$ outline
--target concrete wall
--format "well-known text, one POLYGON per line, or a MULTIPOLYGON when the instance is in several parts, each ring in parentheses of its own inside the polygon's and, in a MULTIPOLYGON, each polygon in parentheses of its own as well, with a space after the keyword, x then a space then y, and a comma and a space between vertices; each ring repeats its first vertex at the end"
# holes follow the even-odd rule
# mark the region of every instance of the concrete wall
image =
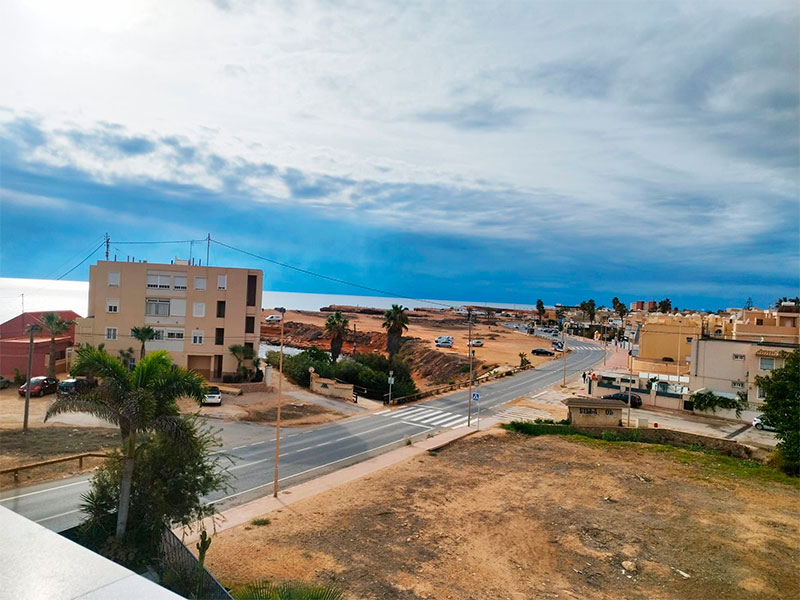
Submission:
POLYGON ((315 373, 311 374, 310 390, 321 395, 343 399, 352 400, 353 390, 353 385, 349 384, 339 383, 332 379, 323 378, 315 373))
POLYGON ((622 418, 622 408, 587 408, 581 408, 573 406, 569 408, 569 418, 572 424, 576 426, 595 427, 614 427, 618 426, 622 418))

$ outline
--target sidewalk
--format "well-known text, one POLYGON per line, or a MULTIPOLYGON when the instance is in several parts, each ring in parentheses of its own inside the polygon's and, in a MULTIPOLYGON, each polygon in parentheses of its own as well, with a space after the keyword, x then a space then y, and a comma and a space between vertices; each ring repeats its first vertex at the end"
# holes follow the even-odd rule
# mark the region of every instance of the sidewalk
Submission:
POLYGON ((223 519, 215 527, 211 518, 205 519, 200 528, 196 527, 191 531, 178 528, 174 531, 187 545, 198 540, 201 529, 218 533, 242 525, 276 510, 286 508, 295 503, 363 477, 428 451, 439 449, 457 440, 476 433, 477 429, 461 428, 448 431, 412 444, 405 446, 297 485, 280 490, 277 498, 269 495, 221 512, 218 516, 223 519))

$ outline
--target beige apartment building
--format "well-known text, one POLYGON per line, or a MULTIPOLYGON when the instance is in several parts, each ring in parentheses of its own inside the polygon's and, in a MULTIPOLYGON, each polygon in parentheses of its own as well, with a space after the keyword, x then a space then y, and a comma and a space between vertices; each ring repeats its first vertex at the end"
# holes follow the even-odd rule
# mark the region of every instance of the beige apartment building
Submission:
POLYGON ((664 374, 679 375, 687 374, 694 341, 701 335, 703 322, 700 314, 694 314, 685 316, 656 314, 649 317, 640 331, 638 356, 634 358, 633 370, 664 374))
POLYGON ((764 400, 764 394, 755 381, 757 376, 766 376, 774 369, 784 367, 786 355, 795 349, 798 345, 775 342, 760 342, 704 337, 695 341, 691 356, 690 382, 689 386, 692 393, 703 390, 711 391, 718 395, 732 398, 741 393, 746 393, 748 402, 755 410, 764 400))
POLYGON ((235 373, 237 362, 227 348, 234 343, 259 348, 263 275, 262 270, 203 266, 176 259, 170 264, 135 262, 101 261, 90 267, 88 318, 77 320, 76 343, 104 344, 107 351, 114 354, 123 349, 133 348, 135 359, 139 357, 140 342, 131 336, 132 327, 149 325, 155 329, 157 337, 145 344, 146 351, 167 350, 176 365, 194 370, 210 380, 219 380, 223 375, 235 373))

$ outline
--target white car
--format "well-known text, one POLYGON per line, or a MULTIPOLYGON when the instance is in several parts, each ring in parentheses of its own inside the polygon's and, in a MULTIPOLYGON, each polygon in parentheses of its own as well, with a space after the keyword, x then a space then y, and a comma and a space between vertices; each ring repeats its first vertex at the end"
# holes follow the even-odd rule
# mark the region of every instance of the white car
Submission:
POLYGON ((769 422, 764 419, 763 415, 759 415, 753 419, 752 424, 755 428, 760 430, 775 431, 775 428, 769 422))
POLYGON ((485 346, 484 345, 483 341, 479 340, 473 340, 467 344, 469 345, 467 346, 481 347, 485 346))
POLYGON ((206 405, 215 405, 220 406, 222 403, 222 397, 220 389, 216 386, 209 386, 204 399, 203 404, 206 405))
POLYGON ((266 322, 280 322, 282 319, 282 315, 278 314, 273 314, 275 315, 268 315, 265 319, 266 322))

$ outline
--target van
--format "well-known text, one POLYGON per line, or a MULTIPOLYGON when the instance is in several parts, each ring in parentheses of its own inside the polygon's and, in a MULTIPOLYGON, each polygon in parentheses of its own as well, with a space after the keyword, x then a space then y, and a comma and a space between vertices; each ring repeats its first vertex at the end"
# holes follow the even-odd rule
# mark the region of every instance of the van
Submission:
POLYGON ((270 315, 265 318, 265 322, 269 323, 270 322, 280 322, 282 319, 282 315, 278 314, 272 314, 274 315, 270 315))

